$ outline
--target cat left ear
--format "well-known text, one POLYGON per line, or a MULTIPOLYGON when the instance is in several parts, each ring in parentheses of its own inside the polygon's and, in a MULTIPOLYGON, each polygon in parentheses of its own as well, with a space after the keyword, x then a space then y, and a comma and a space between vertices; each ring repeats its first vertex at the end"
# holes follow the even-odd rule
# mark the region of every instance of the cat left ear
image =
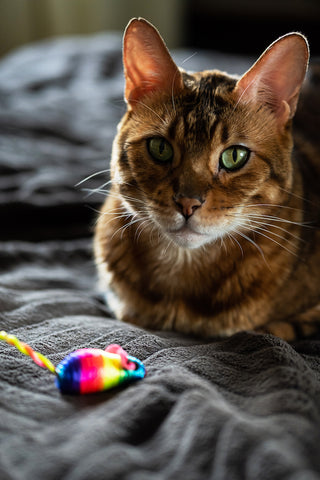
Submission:
POLYGON ((142 18, 136 19, 130 21, 125 31, 123 43, 123 56, 125 79, 125 98, 130 107, 134 107, 135 102, 150 92, 159 91, 166 92, 170 95, 182 87, 182 76, 178 68, 172 59, 165 44, 157 30, 148 22, 142 18))
POLYGON ((268 48, 251 68, 242 77, 237 83, 235 90, 239 102, 250 102, 263 103, 271 108, 275 114, 279 123, 284 124, 294 116, 296 109, 300 91, 307 69, 309 58, 309 49, 307 41, 305 37, 298 33, 290 33, 280 38, 272 44, 268 48))

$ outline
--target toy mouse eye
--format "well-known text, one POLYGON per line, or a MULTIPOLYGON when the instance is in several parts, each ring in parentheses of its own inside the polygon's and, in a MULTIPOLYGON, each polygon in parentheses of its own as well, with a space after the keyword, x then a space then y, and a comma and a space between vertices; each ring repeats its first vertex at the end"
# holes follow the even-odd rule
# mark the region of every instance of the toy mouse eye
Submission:
POLYGON ((170 143, 165 139, 161 137, 152 137, 147 140, 147 145, 148 151, 152 158, 157 161, 162 162, 170 162, 173 158, 173 149, 170 143))
POLYGON ((220 158, 220 164, 221 168, 223 168, 228 171, 234 171, 243 167, 248 160, 250 155, 250 151, 246 147, 240 146, 232 146, 223 151, 220 158))

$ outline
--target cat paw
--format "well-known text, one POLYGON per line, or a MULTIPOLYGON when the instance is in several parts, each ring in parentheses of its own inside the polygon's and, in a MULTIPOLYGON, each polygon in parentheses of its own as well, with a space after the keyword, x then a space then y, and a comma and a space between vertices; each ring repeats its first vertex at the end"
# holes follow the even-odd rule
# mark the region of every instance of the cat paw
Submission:
POLYGON ((293 341, 298 338, 310 337, 310 336, 314 335, 320 331, 320 305, 311 308, 287 321, 279 321, 271 322, 262 327, 257 330, 261 333, 269 333, 288 341, 293 341))

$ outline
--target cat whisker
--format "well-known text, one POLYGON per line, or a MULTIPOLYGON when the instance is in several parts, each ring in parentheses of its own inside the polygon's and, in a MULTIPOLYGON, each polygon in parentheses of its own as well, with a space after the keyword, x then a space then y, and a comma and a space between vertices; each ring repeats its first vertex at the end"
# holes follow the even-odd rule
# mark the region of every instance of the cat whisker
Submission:
POLYGON ((155 228, 155 224, 153 224, 150 232, 149 237, 150 245, 155 245, 154 240, 154 239, 153 235, 156 227, 155 228))
POLYGON ((82 180, 75 184, 75 187, 77 187, 79 186, 85 182, 95 177, 96 176, 106 173, 109 173, 110 171, 110 169, 106 169, 94 173, 88 176, 82 180))
POLYGON ((289 195, 294 197, 298 199, 304 201, 302 202, 307 202, 314 205, 314 202, 313 202, 306 198, 302 196, 296 194, 289 190, 283 188, 279 186, 278 185, 279 190, 281 190, 288 194, 289 195))
POLYGON ((118 182, 113 179, 110 180, 104 183, 99 187, 93 190, 99 190, 107 194, 110 192, 110 189, 105 189, 103 188, 109 185, 125 185, 131 187, 133 187, 133 185, 127 182, 119 181, 118 182))
POLYGON ((155 224, 155 227, 158 234, 158 244, 161 244, 162 248, 160 254, 162 260, 166 260, 167 258, 167 253, 170 248, 176 248, 176 245, 170 237, 169 235, 165 234, 163 230, 158 226, 160 225, 155 224))
MULTIPOLYGON (((264 223, 252 221, 258 227, 262 229, 264 227, 273 227, 285 233, 291 237, 299 242, 307 243, 303 239, 289 231, 276 225, 273 225, 268 223, 264 223)), ((264 230, 279 238, 286 240, 284 236, 279 234, 275 232, 271 232, 269 228, 264 230)), ((293 241, 288 239, 287 242, 293 245, 296 245, 293 241)))
MULTIPOLYGON (((100 215, 102 214, 100 210, 97 209, 90 205, 88 205, 88 208, 95 213, 99 215, 100 215)), ((98 217, 96 220, 97 223, 98 219, 98 217)))
POLYGON ((235 228, 234 232, 241 237, 246 240, 256 248, 259 252, 261 256, 265 263, 268 267, 269 269, 269 266, 267 262, 263 251, 261 247, 253 240, 242 232, 236 229, 235 228))
POLYGON ((198 55, 198 52, 194 52, 194 53, 190 55, 185 59, 183 60, 181 64, 183 65, 190 60, 195 56, 198 55))
POLYGON ((164 235, 161 231, 159 227, 156 223, 152 222, 153 224, 150 234, 150 242, 154 241, 153 240, 153 235, 156 234, 157 234, 157 239, 155 239, 153 244, 156 245, 158 244, 165 239, 165 237, 164 235))
POLYGON ((240 249, 242 256, 243 259, 244 257, 244 252, 242 247, 240 243, 230 232, 228 233, 227 234, 227 235, 231 240, 232 241, 236 243, 240 249))
POLYGON ((165 258, 169 249, 175 246, 175 245, 171 238, 167 236, 165 236, 165 240, 167 241, 167 245, 166 246, 162 251, 162 258, 165 258))
POLYGON ((172 82, 171 93, 171 98, 173 110, 173 111, 176 116, 176 110, 174 94, 174 88, 176 77, 179 72, 177 69, 176 71, 173 78, 172 82))
MULTIPOLYGON (((228 213, 231 215, 238 215, 254 217, 256 216, 260 218, 266 218, 275 220, 281 222, 289 223, 293 223, 299 225, 306 225, 306 226, 311 224, 311 222, 294 222, 285 218, 274 215, 270 215, 266 213, 252 213, 243 211, 240 213, 241 212, 228 213)), ((236 207, 241 208, 245 210, 248 206, 249 207, 272 206, 269 204, 260 204, 244 205, 238 204, 231 207, 228 209, 230 210, 236 207)), ((271 205, 278 208, 280 208, 289 209, 293 211, 301 212, 301 209, 295 209, 295 208, 278 205, 271 205)))
MULTIPOLYGON (((249 225, 252 231, 258 234, 262 231, 274 236, 280 239, 293 246, 296 246, 296 242, 295 244, 292 240, 287 239, 283 236, 274 232, 273 232, 269 229, 263 227, 263 224, 257 223, 253 227, 250 222, 250 224, 249 225)), ((278 243, 276 240, 272 239, 273 241, 282 247, 285 248, 282 244, 278 243)), ((296 240, 300 240, 299 238, 295 236, 296 240)), ((246 226, 244 221, 242 226, 246 226)), ((271 241, 271 237, 266 237, 269 238, 271 241)))
POLYGON ((102 214, 106 216, 111 215, 112 217, 111 221, 112 220, 124 218, 129 218, 133 215, 128 212, 127 211, 122 213, 118 213, 117 211, 111 211, 109 212, 102 212, 102 214))
POLYGON ((284 223, 290 225, 294 225, 302 227, 311 228, 312 228, 312 225, 308 222, 297 222, 283 218, 275 216, 259 214, 246 214, 246 217, 248 217, 251 219, 259 219, 276 222, 280 223, 284 223))
POLYGON ((122 193, 121 194, 110 190, 108 193, 108 197, 109 196, 116 199, 121 201, 125 200, 129 203, 131 202, 136 204, 140 204, 143 206, 145 206, 145 202, 142 200, 135 197, 130 196, 122 193))
MULTIPOLYGON (((289 231, 289 230, 272 223, 269 223, 265 221, 260 221, 259 218, 261 217, 256 217, 258 218, 254 220, 251 218, 249 219, 245 216, 234 214, 236 215, 232 215, 232 216, 237 218, 244 222, 249 221, 251 226, 251 224, 252 224, 264 227, 271 227, 281 231, 288 234, 289 235, 293 238, 299 241, 303 241, 300 237, 289 231)), ((299 223, 298 226, 302 226, 299 223)), ((274 235, 278 235, 275 232, 274 235)), ((271 219, 267 219, 268 221, 271 219)), ((295 222, 294 225, 296 225, 295 222)))
MULTIPOLYGON (((131 218, 129 217, 133 215, 131 213, 130 215, 127 211, 122 213, 117 213, 117 210, 120 210, 120 208, 118 209, 114 209, 107 212, 103 211, 100 211, 89 205, 88 204, 88 208, 100 216, 106 216, 110 215, 112 217, 107 221, 111 220, 110 221, 117 219, 126 218, 131 218)), ((95 224, 97 224, 99 217, 97 217, 95 221, 95 224)))
MULTIPOLYGON (((221 250, 222 248, 224 249, 226 254, 228 253, 227 247, 223 237, 221 237, 220 240, 220 246, 221 250)), ((229 234, 228 236, 230 237, 229 234)))
POLYGON ((110 182, 111 181, 107 182, 100 187, 95 188, 91 189, 89 188, 80 189, 84 192, 87 192, 87 195, 84 197, 87 198, 91 196, 91 195, 98 194, 102 194, 107 197, 109 190, 104 189, 104 187, 108 185, 110 182))
POLYGON ((252 232, 253 232, 269 240, 280 247, 285 250, 292 255, 297 257, 297 254, 270 236, 271 235, 273 235, 283 240, 289 244, 293 246, 297 246, 294 244, 289 240, 288 240, 281 236, 269 230, 259 226, 255 226, 254 229, 248 222, 247 226, 245 222, 243 222, 242 225, 244 227, 250 228, 252 232), (269 235, 264 234, 268 232, 269 235))
MULTIPOLYGON (((87 196, 86 194, 85 199, 94 194, 103 194, 106 196, 108 196, 111 190, 104 188, 112 184, 133 186, 129 183, 125 182, 116 182, 113 178, 111 181, 111 179, 109 180, 98 187, 92 189, 88 188, 84 188, 80 191, 87 192, 87 196)), ((97 173, 90 176, 78 183, 76 186, 78 186, 84 182, 87 181, 97 175, 106 171, 107 171, 106 169, 105 171, 97 172, 97 173)))
POLYGON ((115 208, 108 211, 104 211, 100 212, 101 215, 106 216, 110 216, 110 221, 112 221, 118 219, 128 219, 132 217, 133 216, 132 213, 128 212, 124 207, 118 207, 120 208, 115 208))
MULTIPOLYGON (((135 191, 139 192, 145 195, 145 194, 142 189, 135 185, 133 185, 127 182, 120 182, 116 184, 122 186, 128 186, 135 189, 135 191)), ((131 198, 135 198, 133 199, 137 198, 135 197, 130 196, 122 191, 121 192, 115 192, 113 189, 112 193, 114 194, 118 194, 119 196, 119 198, 124 197, 131 198)))
POLYGON ((257 207, 261 207, 280 208, 289 210, 294 211, 301 211, 301 209, 284 205, 279 204, 261 203, 258 203, 254 204, 236 204, 231 207, 231 208, 235 207, 248 208, 257 207))
MULTIPOLYGON (((120 231, 121 233, 121 240, 123 237, 123 233, 124 235, 125 230, 139 222, 146 220, 145 218, 140 218, 137 213, 133 215, 131 215, 132 219, 128 222, 123 225, 114 232, 111 238, 113 239, 120 231)), ((129 217, 130 219, 130 216, 129 217)))
POLYGON ((137 229, 135 235, 135 240, 138 242, 140 238, 140 237, 143 232, 148 226, 149 225, 153 224, 152 223, 150 219, 151 218, 147 218, 143 220, 142 219, 137 229))
POLYGON ((122 229, 124 230, 138 221, 142 221, 150 218, 148 209, 146 208, 144 204, 139 209, 139 211, 133 213, 127 209, 125 205, 121 203, 120 207, 116 207, 107 211, 100 212, 101 215, 110 216, 110 221, 124 219, 132 219, 115 232, 116 233, 122 229))
POLYGON ((256 79, 256 77, 253 78, 253 79, 247 86, 243 91, 237 101, 232 111, 231 115, 233 114, 240 103, 247 90, 251 87, 254 83, 256 79))

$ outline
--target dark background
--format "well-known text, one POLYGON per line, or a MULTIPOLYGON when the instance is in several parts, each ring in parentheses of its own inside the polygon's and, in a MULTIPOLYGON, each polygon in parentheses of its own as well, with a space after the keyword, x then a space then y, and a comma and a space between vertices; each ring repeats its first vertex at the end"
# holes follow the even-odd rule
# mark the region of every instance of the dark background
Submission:
POLYGON ((320 37, 319 33, 320 21, 320 0, 223 0, 219 1, 205 0, 191 0, 187 7, 185 43, 188 46, 222 50, 229 52, 255 54, 268 46, 273 40, 286 33, 293 31, 301 32, 308 37, 312 55, 320 55, 320 37))

